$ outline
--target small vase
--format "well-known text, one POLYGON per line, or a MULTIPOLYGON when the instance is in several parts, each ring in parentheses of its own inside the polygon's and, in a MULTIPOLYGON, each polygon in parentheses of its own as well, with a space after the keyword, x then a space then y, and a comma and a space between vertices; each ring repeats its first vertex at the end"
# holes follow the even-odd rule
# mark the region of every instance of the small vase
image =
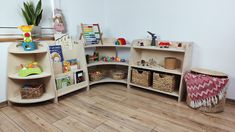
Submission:
POLYGON ((40 26, 34 26, 31 32, 33 37, 41 37, 42 35, 42 27, 40 26))

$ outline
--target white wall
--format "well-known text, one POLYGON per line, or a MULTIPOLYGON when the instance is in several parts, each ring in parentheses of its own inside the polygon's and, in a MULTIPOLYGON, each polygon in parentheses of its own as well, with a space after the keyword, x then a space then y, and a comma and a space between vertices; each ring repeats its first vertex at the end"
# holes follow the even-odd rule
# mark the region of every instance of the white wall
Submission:
POLYGON ((106 26, 104 19, 105 21, 104 12, 104 0, 68 0, 70 1, 64 0, 60 0, 60 5, 64 15, 67 26, 68 32, 71 36, 78 37, 79 37, 81 31, 80 24, 83 23, 99 23, 103 32, 105 32, 105 24, 106 26))
MULTIPOLYGON (((5 1, 0 4, 0 27, 14 27, 21 25, 26 24, 21 14, 21 8, 23 5, 23 0, 7 0, 9 1, 5 1)), ((10 43, 0 43, 0 63, 1 61, 0 70, 0 81, 1 79, 0 88, 0 102, 6 101, 6 88, 7 82, 6 84, 7 74, 7 50, 10 43)), ((44 11, 42 20, 40 24, 41 26, 46 27, 51 27, 52 23, 52 14, 51 1, 49 0, 42 0, 43 7, 44 11)), ((0 34, 13 33, 20 33, 20 30, 10 29, 2 29, 0 28, 0 34)), ((33 0, 35 3, 39 0, 33 0)))
POLYGON ((166 40, 192 41, 194 42, 193 57, 193 66, 207 68, 222 71, 230 75, 230 85, 228 91, 228 98, 235 99, 235 64, 232 59, 235 55, 234 48, 235 50, 235 7, 234 9, 235 1, 233 0, 127 0, 120 0, 116 1, 112 0, 105 0, 105 12, 106 20, 109 36, 113 36, 117 37, 122 36, 132 40, 138 38, 145 38, 147 35, 146 31, 148 30, 157 33, 161 39, 166 40))

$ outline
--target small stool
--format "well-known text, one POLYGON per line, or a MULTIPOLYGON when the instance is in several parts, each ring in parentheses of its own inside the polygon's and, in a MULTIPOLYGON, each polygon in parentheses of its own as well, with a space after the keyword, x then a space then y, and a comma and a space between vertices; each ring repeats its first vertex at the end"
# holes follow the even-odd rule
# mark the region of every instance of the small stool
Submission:
POLYGON ((187 88, 187 104, 192 108, 200 110, 200 111, 213 113, 218 112, 222 112, 224 109, 225 102, 226 96, 227 84, 229 80, 227 75, 221 72, 204 69, 198 68, 194 68, 184 76, 186 82, 187 88))

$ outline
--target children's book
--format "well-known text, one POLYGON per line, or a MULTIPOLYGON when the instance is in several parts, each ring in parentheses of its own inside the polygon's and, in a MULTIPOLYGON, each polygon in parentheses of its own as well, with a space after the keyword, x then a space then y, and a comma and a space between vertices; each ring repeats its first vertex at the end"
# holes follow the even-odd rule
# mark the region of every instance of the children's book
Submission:
POLYGON ((58 62, 63 62, 64 61, 63 52, 62 54, 62 49, 61 45, 51 45, 53 46, 49 46, 50 53, 51 57, 51 62, 57 63, 58 62))
POLYGON ((83 71, 78 71, 74 73, 74 78, 75 84, 76 84, 80 83, 84 81, 84 78, 83 71))
POLYGON ((76 72, 80 67, 78 60, 79 59, 71 59, 67 61, 71 62, 70 63, 70 69, 72 72, 76 72))
POLYGON ((66 73, 71 71, 71 65, 69 61, 67 60, 65 61, 63 61, 62 65, 63 69, 63 73, 66 73))
POLYGON ((71 85, 71 80, 70 76, 63 76, 65 77, 60 77, 56 78, 56 84, 57 90, 60 89, 65 88, 71 85))

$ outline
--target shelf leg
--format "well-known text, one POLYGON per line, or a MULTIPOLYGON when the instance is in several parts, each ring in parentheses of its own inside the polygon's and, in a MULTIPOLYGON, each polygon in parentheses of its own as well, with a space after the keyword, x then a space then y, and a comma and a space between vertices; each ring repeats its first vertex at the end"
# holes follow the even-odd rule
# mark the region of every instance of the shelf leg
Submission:
POLYGON ((90 86, 88 85, 86 89, 86 91, 89 91, 90 90, 90 86))
POLYGON ((9 101, 7 101, 7 105, 10 106, 12 106, 12 103, 9 101))
POLYGON ((58 97, 54 98, 53 102, 56 103, 58 103, 58 98, 56 98, 58 97))

